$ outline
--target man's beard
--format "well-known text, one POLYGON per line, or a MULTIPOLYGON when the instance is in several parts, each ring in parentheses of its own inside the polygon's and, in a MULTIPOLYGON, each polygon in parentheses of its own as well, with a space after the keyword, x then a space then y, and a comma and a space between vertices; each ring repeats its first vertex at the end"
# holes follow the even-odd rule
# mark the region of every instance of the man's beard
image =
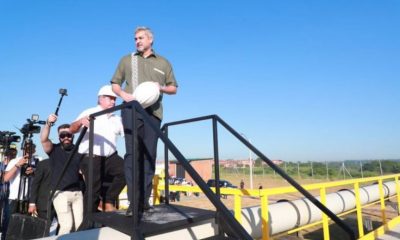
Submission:
POLYGON ((71 143, 64 143, 62 142, 61 144, 64 150, 68 151, 73 150, 71 149, 75 146, 71 143))

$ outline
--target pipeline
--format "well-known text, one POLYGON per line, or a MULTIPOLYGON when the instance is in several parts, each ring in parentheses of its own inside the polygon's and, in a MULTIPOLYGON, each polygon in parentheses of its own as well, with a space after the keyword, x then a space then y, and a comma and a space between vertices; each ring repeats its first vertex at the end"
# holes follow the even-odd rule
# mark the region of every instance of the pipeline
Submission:
MULTIPOLYGON (((269 205, 269 225, 271 235, 280 233, 321 220, 323 215, 320 210, 311 203, 308 199, 304 198, 292 201, 277 202, 269 205)), ((213 218, 201 224, 190 228, 178 230, 146 238, 147 239, 201 239, 215 235, 218 228, 213 218)), ((354 209, 356 206, 356 202, 354 190, 346 189, 334 193, 326 194, 327 206, 333 213, 338 214, 354 209)), ((261 208, 259 207, 251 207, 242 209, 242 225, 245 229, 254 239, 258 239, 262 238, 261 227, 262 222, 261 217, 261 208)), ((106 240, 112 238, 109 236, 118 236, 117 239, 131 239, 129 236, 110 228, 103 228, 63 235, 63 239, 90 239, 95 238, 99 240, 106 240)), ((379 190, 379 186, 376 184, 370 186, 360 187, 360 200, 362 205, 374 202, 380 199, 379 190)), ((395 181, 383 183, 384 194, 385 198, 396 194, 396 186, 395 181)), ((46 238, 46 240, 56 240, 57 236, 46 238)), ((318 201, 321 198, 317 197, 318 201)))
MULTIPOLYGON (((269 226, 271 235, 280 233, 302 226, 322 220, 322 212, 307 199, 304 198, 293 201, 285 201, 274 203, 269 205, 269 226)), ((326 194, 326 205, 333 213, 338 214, 354 209, 356 206, 356 202, 354 189, 345 189, 334 193, 326 194)), ((261 207, 252 207, 242 209, 242 224, 246 230, 250 233, 253 238, 261 238, 261 207)), ((360 187, 360 199, 361 205, 363 205, 374 202, 380 199, 378 183, 368 186, 360 187)), ((394 181, 383 183, 384 196, 386 197, 393 196, 396 192, 396 185, 394 181)), ((320 201, 320 196, 316 198, 320 201)))

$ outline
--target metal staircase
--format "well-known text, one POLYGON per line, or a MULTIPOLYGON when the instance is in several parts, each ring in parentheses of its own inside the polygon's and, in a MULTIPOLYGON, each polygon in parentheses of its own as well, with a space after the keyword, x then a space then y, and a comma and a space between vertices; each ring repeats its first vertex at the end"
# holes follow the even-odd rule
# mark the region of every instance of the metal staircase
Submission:
MULTIPOLYGON (((169 194, 165 196, 166 199, 165 204, 154 206, 153 212, 145 212, 142 218, 134 217, 126 217, 123 212, 103 212, 97 213, 87 212, 87 216, 89 220, 101 225, 110 227, 127 234, 131 236, 131 239, 145 239, 146 237, 191 227, 201 224, 207 221, 215 221, 218 227, 215 230, 215 236, 208 237, 203 239, 253 239, 250 235, 234 217, 233 215, 220 200, 218 140, 218 135, 217 124, 221 125, 271 167, 319 208, 348 233, 350 239, 356 239, 353 231, 336 216, 296 182, 232 128, 216 115, 207 116, 180 121, 165 124, 161 130, 151 122, 147 113, 136 101, 131 101, 91 115, 89 141, 90 139, 89 157, 93 157, 93 133, 95 118, 98 116, 126 108, 133 108, 133 119, 136 119, 137 114, 140 113, 144 119, 158 135, 165 145, 165 166, 166 176, 168 176, 168 152, 171 152, 186 171, 214 206, 216 211, 174 205, 169 203, 169 194), (187 160, 175 146, 168 137, 168 127, 175 125, 204 120, 212 120, 213 128, 214 163, 215 169, 216 193, 213 192, 187 160)), ((81 133, 77 141, 74 151, 78 148, 80 142, 87 130, 85 127, 81 133)), ((88 185, 89 196, 91 196, 92 186, 92 175, 89 173, 88 185)), ((137 186, 137 179, 138 173, 133 171, 133 186, 137 186)), ((165 192, 169 193, 169 187, 168 179, 165 177, 165 192)), ((138 216, 138 208, 133 207, 133 216, 138 216)), ((89 172, 93 172, 93 161, 90 161, 89 168, 89 172)), ((132 121, 132 129, 136 129, 136 121, 132 121)), ((87 209, 91 209, 91 199, 89 199, 87 209)), ((135 162, 132 163, 133 169, 138 169, 135 162)), ((132 146, 133 154, 135 154, 135 146, 132 146)), ((135 130, 133 138, 137 138, 135 130)), ((65 168, 69 165, 67 161, 65 168)), ((131 199, 136 199, 134 195, 131 199)))

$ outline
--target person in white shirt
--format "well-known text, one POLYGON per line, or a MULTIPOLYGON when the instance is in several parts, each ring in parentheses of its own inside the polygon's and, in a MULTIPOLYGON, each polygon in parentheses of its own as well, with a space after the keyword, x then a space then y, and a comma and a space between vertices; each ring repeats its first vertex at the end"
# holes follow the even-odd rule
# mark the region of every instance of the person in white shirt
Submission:
MULTIPOLYGON (((25 176, 31 176, 33 172, 33 168, 31 166, 27 166, 29 158, 30 156, 26 155, 22 157, 17 157, 11 160, 8 164, 5 171, 3 179, 4 182, 9 182, 10 186, 9 187, 9 192, 8 203, 4 220, 2 228, 2 238, 6 236, 9 220, 11 215, 20 211, 19 206, 19 200, 23 198, 23 195, 27 193, 27 188, 23 188, 28 186, 20 186, 21 180, 21 170, 23 168, 25 176)), ((32 148, 32 152, 35 153, 35 146, 33 143, 32 148)), ((15 151, 15 156, 17 153, 15 151)))
MULTIPOLYGON (((9 200, 14 201, 18 200, 18 197, 20 189, 20 184, 21 168, 23 168, 28 162, 28 156, 23 156, 25 157, 17 157, 11 160, 8 164, 5 172, 3 181, 5 182, 9 182, 10 184, 10 189, 9 200)), ((26 176, 27 175, 31 175, 33 172, 33 168, 29 166, 29 167, 24 168, 26 176)), ((14 205, 10 202, 10 206, 14 205)))
MULTIPOLYGON (((94 161, 93 178, 92 213, 97 210, 101 197, 102 202, 105 203, 104 211, 114 211, 116 210, 114 205, 120 193, 125 186, 124 165, 123 159, 117 154, 116 144, 118 136, 123 136, 124 132, 121 117, 112 113, 96 117, 94 124, 94 140, 93 147, 94 161), (113 180, 102 197, 101 195, 101 189, 106 177, 109 177, 113 180)), ((116 95, 112 90, 110 85, 106 85, 101 88, 98 93, 98 106, 83 111, 71 125, 70 129, 72 133, 77 133, 84 126, 89 127, 89 115, 115 106, 116 95)), ((89 128, 78 148, 78 152, 84 156, 81 162, 81 169, 85 179, 88 179, 89 173, 89 128)), ((86 188, 85 199, 87 199, 87 193, 88 188, 86 188)))

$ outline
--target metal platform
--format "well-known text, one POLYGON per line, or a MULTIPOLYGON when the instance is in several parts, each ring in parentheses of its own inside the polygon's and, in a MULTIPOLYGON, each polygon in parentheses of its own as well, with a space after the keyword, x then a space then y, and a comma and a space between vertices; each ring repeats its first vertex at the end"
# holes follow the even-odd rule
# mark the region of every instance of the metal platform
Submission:
MULTIPOLYGON (((154 206, 153 212, 145 212, 139 225, 141 233, 145 236, 150 236, 167 232, 176 229, 181 229, 190 226, 194 226, 198 223, 200 223, 210 219, 215 218, 215 211, 201 209, 189 207, 173 205, 163 205, 154 206)), ((125 211, 118 211, 116 212, 102 212, 93 214, 91 220, 97 223, 99 223, 124 233, 128 235, 132 236, 134 232, 133 225, 133 218, 125 216, 125 211)))

